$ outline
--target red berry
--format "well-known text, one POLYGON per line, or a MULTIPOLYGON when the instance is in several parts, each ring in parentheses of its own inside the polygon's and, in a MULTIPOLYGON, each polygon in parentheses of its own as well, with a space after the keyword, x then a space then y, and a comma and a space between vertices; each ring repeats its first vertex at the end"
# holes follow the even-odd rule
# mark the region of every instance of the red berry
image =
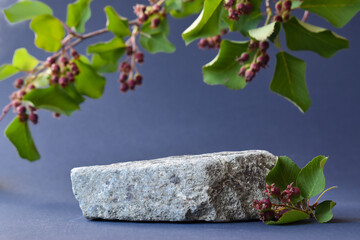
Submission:
POLYGON ((14 87, 19 89, 23 86, 24 82, 25 81, 21 78, 17 79, 16 79, 14 83, 14 87))
POLYGON ((282 8, 282 2, 280 1, 276 3, 275 7, 278 12, 281 12, 282 8))
POLYGON ((159 18, 154 18, 153 20, 152 18, 151 24, 151 28, 156 28, 160 25, 160 21, 161 22, 159 18))
POLYGON ((277 15, 276 17, 275 15, 274 21, 279 22, 283 22, 283 20, 281 16, 277 15))
POLYGON ((58 113, 53 113, 53 117, 55 118, 59 118, 61 115, 58 113))
POLYGON ((291 10, 292 2, 288 0, 284 2, 284 6, 285 10, 291 10))

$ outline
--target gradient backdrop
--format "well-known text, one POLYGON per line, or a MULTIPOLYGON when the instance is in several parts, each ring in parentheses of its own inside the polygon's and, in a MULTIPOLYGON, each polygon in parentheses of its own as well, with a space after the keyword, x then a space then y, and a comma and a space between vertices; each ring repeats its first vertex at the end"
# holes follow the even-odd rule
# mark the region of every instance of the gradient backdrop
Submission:
MULTIPOLYGON (((307 81, 313 105, 305 115, 287 101, 269 90, 275 63, 271 61, 269 70, 263 71, 242 91, 232 91, 220 86, 209 86, 202 82, 201 66, 211 60, 218 53, 214 50, 200 51, 195 43, 186 48, 180 34, 196 17, 178 20, 169 18, 171 31, 170 39, 177 47, 176 54, 145 54, 145 63, 139 68, 144 77, 144 85, 133 92, 121 94, 118 89, 117 74, 107 75, 107 83, 104 95, 100 100, 88 100, 82 105, 82 109, 69 118, 53 119, 50 113, 41 112, 39 124, 31 129, 42 158, 39 162, 30 163, 18 157, 15 149, 5 137, 0 137, 0 239, 221 239, 262 239, 287 237, 302 238, 306 237, 355 239, 360 229, 359 187, 360 101, 359 32, 360 14, 343 29, 335 29, 338 34, 345 36, 350 40, 350 49, 339 52, 333 59, 324 59, 313 53, 298 51, 295 55, 307 61, 307 81), (222 224, 190 224, 134 223, 89 221, 83 218, 77 202, 73 197, 69 175, 71 169, 80 166, 147 159, 183 154, 198 154, 210 152, 248 149, 265 149, 277 155, 288 155, 301 166, 319 154, 331 156, 326 166, 327 186, 337 185, 341 187, 325 196, 338 202, 335 212, 335 224, 305 224, 286 227, 273 227, 265 226, 259 222, 222 224)), ((47 54, 33 46, 33 34, 28 27, 28 22, 15 25, 9 25, 1 14, 0 21, 0 64, 10 62, 15 48, 24 47, 40 59, 45 59, 47 54)), ((87 31, 103 28, 106 20, 102 8, 110 3, 119 13, 133 19, 132 6, 139 0, 124 1, 105 0, 92 3, 93 16, 87 25, 87 31)), ((66 5, 70 0, 55 1, 47 0, 45 2, 54 8, 55 14, 63 20, 66 16, 66 5)), ((0 82, 0 105, 8 104, 8 96, 13 90, 12 81, 0 82)), ((311 14, 308 22, 331 28, 328 23, 311 14)), ((88 41, 79 47, 82 52, 86 45, 96 41, 111 39, 109 34, 88 41)), ((0 130, 4 129, 14 116, 10 113, 0 124, 0 130)), ((13 4, 15 0, 1 0, 0 8, 13 4)), ((271 51, 273 61, 276 52, 271 51)), ((236 39, 241 39, 240 35, 235 34, 236 39)))

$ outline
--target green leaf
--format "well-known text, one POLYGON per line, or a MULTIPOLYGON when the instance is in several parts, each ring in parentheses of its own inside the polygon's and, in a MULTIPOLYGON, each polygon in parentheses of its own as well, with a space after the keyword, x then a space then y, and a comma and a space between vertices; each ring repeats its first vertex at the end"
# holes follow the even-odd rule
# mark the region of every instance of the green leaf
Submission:
POLYGON ((112 32, 117 36, 121 38, 126 36, 130 36, 132 34, 131 33, 129 29, 128 20, 125 18, 119 15, 111 6, 108 6, 104 9, 107 16, 107 29, 112 32))
POLYGON ((35 17, 43 14, 47 14, 52 15, 53 13, 52 9, 47 5, 41 2, 37 1, 21 1, 14 4, 10 7, 4 10, 5 15, 8 20, 12 23, 14 23, 22 21, 31 19, 35 17))
POLYGON ((5 64, 0 66, 0 81, 5 79, 19 72, 19 70, 17 68, 10 64, 5 64))
POLYGON ((345 48, 349 48, 349 44, 348 40, 328 30, 299 21, 296 17, 292 17, 290 20, 283 24, 286 36, 287 45, 290 50, 307 50, 315 52, 319 54, 320 56, 328 58, 334 55, 338 51, 345 48))
POLYGON ((311 217, 306 213, 298 210, 292 209, 294 210, 290 210, 284 213, 278 221, 267 221, 266 224, 269 225, 278 225, 287 224, 303 220, 308 219, 311 217))
POLYGON ((248 36, 248 31, 257 27, 261 20, 263 20, 263 15, 262 15, 260 7, 262 3, 262 0, 254 0, 256 1, 251 1, 253 5, 253 9, 249 15, 242 15, 240 16, 238 21, 235 21, 228 19, 228 13, 224 7, 222 10, 222 17, 225 22, 228 26, 231 32, 232 31, 237 31, 241 32, 244 36, 248 36))
POLYGON ((104 89, 106 81, 104 77, 98 74, 94 68, 90 65, 81 60, 77 60, 76 63, 80 71, 80 73, 76 78, 76 88, 79 93, 83 95, 85 95, 91 98, 99 98, 102 96, 104 89))
POLYGON ((115 38, 108 42, 102 43, 98 43, 94 45, 89 46, 87 50, 88 53, 98 54, 102 59, 112 62, 115 62, 119 60, 123 54, 126 46, 124 42, 121 38, 115 37, 115 38))
POLYGON ((178 18, 182 18, 198 13, 202 10, 204 2, 204 0, 193 0, 191 1, 182 1, 182 8, 177 10, 172 10, 170 13, 173 17, 178 18))
POLYGON ((17 68, 21 71, 30 71, 34 69, 38 64, 38 60, 35 57, 31 56, 25 48, 20 48, 16 50, 13 57, 13 66, 17 68))
POLYGON ((305 79, 306 63, 300 59, 297 58, 287 53, 282 51, 277 54, 277 62, 273 79, 270 86, 271 90, 286 98, 298 107, 302 112, 306 112, 310 106, 311 102, 309 94, 307 88, 305 79))
POLYGON ((277 37, 281 29, 281 24, 278 22, 274 22, 259 28, 252 29, 249 31, 249 35, 250 37, 259 41, 264 41, 268 39, 270 39, 272 42, 277 37))
POLYGON ((19 156, 30 161, 35 161, 41 158, 34 143, 28 124, 28 122, 21 122, 18 117, 14 117, 16 118, 9 124, 5 131, 5 134, 7 137, 16 148, 18 152, 19 156))
POLYGON ((144 34, 140 34, 140 42, 141 46, 149 52, 154 54, 155 53, 161 52, 170 53, 174 52, 176 49, 174 45, 167 39, 167 37, 169 33, 169 27, 166 18, 162 18, 159 26, 155 29, 151 28, 151 19, 145 22, 141 30, 144 34))
POLYGON ((183 8, 183 1, 181 0, 166 0, 165 3, 165 8, 166 12, 175 11, 181 11, 183 8))
POLYGON ((328 157, 323 156, 319 156, 315 158, 304 167, 300 172, 297 179, 297 183, 296 183, 300 190, 301 194, 304 198, 308 198, 308 199, 319 194, 325 189, 326 181, 323 170, 323 168, 328 158, 328 157))
POLYGON ((73 83, 70 84, 70 85, 63 89, 77 104, 80 104, 85 101, 85 99, 77 90, 73 83))
POLYGON ((93 0, 79 0, 74 3, 68 4, 67 21, 67 25, 72 28, 74 28, 77 32, 81 33, 85 32, 85 26, 86 22, 90 19, 91 15, 91 10, 90 5, 92 1, 93 0))
POLYGON ((333 217, 332 209, 336 204, 335 202, 328 200, 324 201, 315 207, 315 216, 316 220, 320 223, 325 223, 330 221, 333 217))
POLYGON ((67 93, 58 86, 50 86, 52 87, 41 89, 35 89, 25 95, 24 100, 32 103, 35 107, 52 111, 57 113, 62 114, 69 116, 76 110, 79 110, 80 108, 77 102, 72 99, 67 93))
POLYGON ((192 24, 192 25, 183 32, 182 36, 185 41, 186 45, 190 44, 193 41, 200 38, 213 36, 219 34, 221 30, 221 20, 222 0, 214 0, 210 1, 205 1, 203 10, 198 17, 192 24))
MULTIPOLYGON (((239 76, 238 73, 241 67, 240 63, 236 61, 236 58, 240 56, 243 52, 247 51, 249 42, 238 42, 226 40, 223 40, 221 44, 219 52, 217 56, 210 62, 203 67, 203 72, 204 82, 210 85, 223 85, 231 89, 243 89, 246 85, 245 79, 239 76)), ((252 58, 254 53, 249 56, 252 58)))
POLYGON ((292 2, 291 10, 292 9, 296 9, 300 7, 302 3, 302 1, 298 0, 300 1, 294 0, 292 2))
POLYGON ((293 182, 295 186, 296 180, 300 171, 300 169, 289 157, 285 156, 281 156, 277 158, 277 162, 274 168, 267 174, 266 178, 266 182, 269 186, 270 185, 274 183, 281 191, 285 190, 289 184, 293 182))
POLYGON ((37 75, 35 79, 32 82, 33 85, 37 88, 41 88, 45 87, 49 85, 49 81, 51 74, 51 70, 49 69, 50 70, 41 73, 37 75))
POLYGON ((301 3, 301 8, 309 11, 323 17, 323 18, 327 19, 330 23, 336 27, 343 27, 357 14, 360 9, 360 0, 304 0, 302 4, 301 3))
POLYGON ((37 47, 49 52, 56 52, 61 48, 62 44, 61 42, 65 35, 65 31, 60 21, 56 18, 50 15, 41 15, 36 17, 32 20, 30 24, 30 28, 34 31, 35 35, 35 44, 37 47))
POLYGON ((92 60, 92 65, 95 70, 100 73, 113 73, 117 71, 118 69, 118 62, 114 62, 114 63, 107 61, 101 58, 99 55, 95 54, 94 53, 92 60))

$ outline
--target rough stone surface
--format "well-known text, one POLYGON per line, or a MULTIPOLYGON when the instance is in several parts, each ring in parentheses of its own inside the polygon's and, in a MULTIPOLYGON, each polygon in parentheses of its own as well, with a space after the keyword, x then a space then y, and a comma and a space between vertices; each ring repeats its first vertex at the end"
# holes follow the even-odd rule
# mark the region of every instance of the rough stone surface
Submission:
POLYGON ((265 185, 265 176, 276 163, 276 157, 266 151, 254 150, 255 151, 231 152, 224 152, 200 155, 182 156, 177 156, 145 161, 126 162, 103 166, 96 166, 76 168, 71 171, 71 177, 74 194, 79 203, 85 217, 91 219, 125 220, 130 221, 214 221, 219 222, 228 221, 249 220, 257 218, 256 212, 251 208, 253 198, 262 198, 265 185))

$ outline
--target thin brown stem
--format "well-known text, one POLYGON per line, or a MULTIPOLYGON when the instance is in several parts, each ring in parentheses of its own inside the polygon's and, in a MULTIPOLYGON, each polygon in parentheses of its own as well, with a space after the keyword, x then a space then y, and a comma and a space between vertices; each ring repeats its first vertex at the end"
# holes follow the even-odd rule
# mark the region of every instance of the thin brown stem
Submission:
POLYGON ((4 107, 2 111, 2 114, 0 116, 0 121, 4 118, 10 109, 11 109, 12 105, 10 102, 9 104, 4 107))
POLYGON ((308 214, 308 212, 307 211, 300 208, 295 207, 287 205, 281 204, 272 204, 273 206, 280 207, 288 208, 300 211, 308 214))
POLYGON ((309 11, 305 11, 302 19, 302 22, 306 22, 308 18, 309 14, 309 11))

